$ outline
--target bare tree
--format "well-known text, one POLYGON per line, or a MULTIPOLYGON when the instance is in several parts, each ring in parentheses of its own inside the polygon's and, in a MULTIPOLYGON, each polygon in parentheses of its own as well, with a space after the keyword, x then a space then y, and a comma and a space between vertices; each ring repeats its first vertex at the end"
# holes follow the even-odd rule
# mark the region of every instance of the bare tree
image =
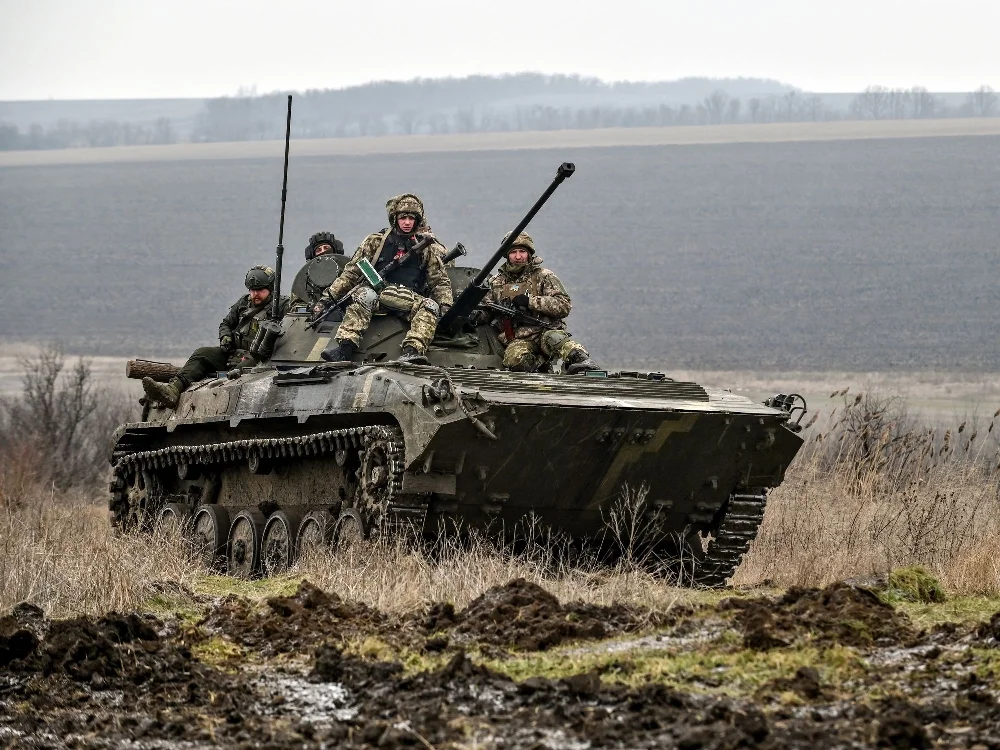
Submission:
POLYGON ((925 87, 915 86, 909 91, 912 116, 917 119, 934 117, 938 113, 939 105, 938 101, 925 87))
POLYGON ((983 117, 988 117, 993 115, 997 108, 998 100, 998 95, 989 85, 983 85, 969 94, 967 98, 968 102, 971 106, 972 112, 974 116, 983 117))
POLYGON ((174 143, 176 139, 174 133, 171 120, 165 116, 157 119, 154 123, 153 142, 160 144, 170 144, 174 143))
POLYGON ((717 124, 722 123, 726 108, 729 98, 728 94, 721 90, 715 90, 703 100, 703 106, 707 116, 708 121, 713 124, 717 124))
POLYGON ((419 124, 420 118, 418 113, 413 110, 404 110, 399 113, 396 118, 400 129, 403 134, 410 135, 414 134, 419 124))
POLYGON ((739 98, 734 98, 729 101, 728 111, 728 121, 732 123, 736 123, 740 122, 740 118, 742 103, 739 98))
POLYGON ((863 92, 855 97, 851 104, 851 112, 860 119, 885 119, 889 112, 889 90, 885 87, 876 85, 867 87, 863 92))
POLYGON ((888 89, 887 96, 887 102, 888 116, 894 119, 905 119, 909 104, 910 98, 909 92, 903 89, 898 88, 888 89))
POLYGON ((786 122, 791 122, 798 119, 797 115, 800 99, 794 90, 785 94, 783 99, 784 103, 784 110, 783 117, 786 122))
POLYGON ((107 468, 106 445, 113 429, 129 419, 132 408, 124 396, 96 385, 88 362, 81 358, 68 369, 64 355, 58 347, 50 346, 34 357, 20 360, 24 373, 21 397, 0 401, 0 463, 4 456, 33 454, 40 459, 39 474, 60 488, 90 484, 98 481, 107 468))
POLYGON ((758 120, 761 107, 761 99, 754 97, 749 100, 748 104, 751 122, 756 123, 758 120))
POLYGON ((823 114, 824 106, 821 98, 817 96, 810 96, 803 104, 802 110, 807 118, 812 121, 818 121, 823 119, 823 114))

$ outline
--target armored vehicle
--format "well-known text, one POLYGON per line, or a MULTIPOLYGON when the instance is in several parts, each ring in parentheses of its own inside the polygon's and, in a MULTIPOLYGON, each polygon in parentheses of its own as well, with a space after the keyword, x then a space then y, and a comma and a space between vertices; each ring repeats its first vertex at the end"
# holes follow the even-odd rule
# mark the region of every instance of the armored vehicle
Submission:
MULTIPOLYGON (((677 381, 657 372, 517 373, 501 370, 502 346, 493 327, 461 325, 463 311, 482 297, 484 277, 507 250, 502 246, 484 269, 449 266, 457 303, 443 319, 424 365, 397 360, 407 323, 391 315, 375 317, 353 362, 326 363, 320 357, 339 326, 335 315, 317 323, 309 306, 293 307, 285 317, 270 361, 199 382, 183 393, 176 410, 146 403, 141 422, 122 426, 113 436, 110 510, 114 524, 126 530, 168 521, 186 524, 206 562, 243 577, 287 569, 306 545, 332 545, 402 525, 430 536, 450 526, 509 533, 526 515, 578 539, 599 537, 625 487, 646 489, 640 518, 694 553, 694 581, 719 586, 731 575, 759 529, 768 490, 778 485, 802 442, 796 431, 805 403, 782 395, 762 405, 730 392, 677 381)), ((310 261, 293 282, 293 294, 307 300, 311 279, 331 280, 348 259, 329 255, 310 261)), ((512 234, 509 245, 547 197, 546 193, 512 234)), ((563 165, 557 181, 572 173, 572 165, 563 165)))

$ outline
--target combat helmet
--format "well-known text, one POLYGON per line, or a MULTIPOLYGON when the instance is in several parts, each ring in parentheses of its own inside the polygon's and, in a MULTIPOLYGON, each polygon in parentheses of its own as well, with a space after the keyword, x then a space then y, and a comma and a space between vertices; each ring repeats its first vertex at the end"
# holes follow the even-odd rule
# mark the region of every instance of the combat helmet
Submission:
MULTIPOLYGON (((508 250, 508 253, 515 248, 524 248, 528 253, 532 258, 535 254, 534 242, 531 236, 525 232, 521 232, 517 237, 508 250)), ((510 231, 504 237, 504 241, 505 243, 510 236, 510 231)))
POLYGON ((316 233, 310 237, 307 247, 305 249, 305 258, 307 261, 312 260, 315 256, 315 251, 318 246, 322 244, 329 244, 331 247, 331 253, 342 255, 344 254, 344 249, 343 242, 335 238, 334 233, 323 231, 316 233))
POLYGON ((387 215, 391 226, 395 228, 397 216, 401 214, 413 214, 416 218, 415 226, 419 227, 424 223, 425 215, 423 202, 415 195, 406 193, 389 199, 386 204, 387 215))
POLYGON ((245 280, 245 286, 250 290, 259 290, 264 289, 273 290, 275 279, 275 271, 270 267, 263 265, 256 265, 247 272, 245 280))

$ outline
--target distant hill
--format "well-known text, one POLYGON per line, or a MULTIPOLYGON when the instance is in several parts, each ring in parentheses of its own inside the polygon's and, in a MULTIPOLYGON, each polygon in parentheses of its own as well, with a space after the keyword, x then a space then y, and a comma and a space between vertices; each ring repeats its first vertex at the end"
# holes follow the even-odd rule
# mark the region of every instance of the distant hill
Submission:
MULTIPOLYGON (((794 89, 790 86, 771 80, 740 78, 724 79, 690 78, 675 81, 606 83, 597 79, 528 73, 494 77, 486 76, 440 79, 417 79, 403 82, 383 81, 340 89, 311 90, 297 94, 296 123, 316 132, 320 123, 345 120, 345 116, 384 120, 383 130, 393 132, 397 118, 452 116, 460 110, 476 113, 490 107, 500 112, 538 106, 560 108, 661 106, 693 106, 714 90, 725 90, 730 96, 777 95, 794 89)), ((150 128, 163 118, 169 119, 175 139, 188 141, 200 123, 203 139, 222 114, 236 111, 253 121, 283 107, 284 92, 260 95, 243 92, 234 97, 171 99, 0 101, 0 122, 27 134, 34 124, 49 132, 68 122, 80 125, 95 122, 112 122, 150 128)), ((261 138, 260 126, 248 127, 248 136, 261 138)))
MULTIPOLYGON (((985 87, 977 104, 970 94, 934 94, 918 87, 908 90, 871 87, 860 93, 812 94, 772 79, 742 78, 693 78, 656 82, 609 82, 577 76, 520 73, 507 75, 377 82, 340 89, 309 90, 297 94, 292 130, 297 137, 326 138, 335 137, 550 130, 859 119, 895 119, 1000 114, 996 94, 985 87)), ((252 89, 231 97, 200 99, 0 102, 0 150, 174 143, 179 142, 268 140, 283 137, 286 91, 258 95, 252 89)))

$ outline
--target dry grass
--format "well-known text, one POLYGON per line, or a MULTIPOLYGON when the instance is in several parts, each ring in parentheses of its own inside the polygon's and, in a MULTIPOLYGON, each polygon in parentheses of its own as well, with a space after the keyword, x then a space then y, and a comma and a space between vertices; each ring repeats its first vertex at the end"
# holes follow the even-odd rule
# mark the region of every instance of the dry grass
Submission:
MULTIPOLYGON (((55 616, 142 608, 160 593, 170 598, 187 589, 218 594, 230 590, 266 595, 305 577, 347 599, 361 601, 387 612, 411 611, 429 601, 448 600, 461 607, 490 587, 519 577, 539 583, 562 599, 604 604, 633 603, 664 610, 681 601, 711 601, 724 594, 686 591, 644 571, 641 563, 627 558, 615 567, 566 561, 559 548, 536 529, 527 554, 481 540, 470 544, 447 544, 433 554, 414 550, 398 540, 367 545, 336 554, 321 553, 305 558, 289 576, 257 586, 223 585, 199 569, 180 538, 121 535, 111 531, 99 492, 74 489, 58 491, 33 468, 33 457, 7 454, 0 466, 0 611, 27 599, 55 616)), ((807 443, 783 485, 771 494, 764 524, 733 584, 744 586, 821 585, 834 580, 885 572, 902 566, 921 565, 938 576, 950 596, 1000 596, 1000 453, 994 421, 981 425, 967 422, 949 430, 915 428, 900 400, 866 393, 856 396, 838 392, 837 407, 826 421, 807 430, 807 443)))
POLYGON ((814 429, 783 485, 771 494, 763 526, 734 582, 738 584, 821 585, 837 579, 883 573, 902 566, 921 565, 936 574, 951 595, 996 595, 1000 590, 1000 454, 995 426, 1000 409, 985 428, 968 421, 949 429, 924 429, 913 426, 900 399, 869 393, 850 395, 840 392, 840 402, 823 429, 814 429))
POLYGON ((162 536, 121 535, 112 531, 104 508, 94 504, 93 498, 77 492, 57 493, 36 484, 19 498, 18 509, 8 504, 1 510, 0 523, 0 611, 5 611, 18 602, 27 601, 37 604, 54 617, 81 613, 101 614, 111 610, 128 611, 139 608, 155 594, 193 585, 201 574, 180 540, 162 536))
POLYGON ((319 554, 301 561, 295 573, 347 599, 361 601, 384 611, 412 611, 430 601, 450 601, 461 608, 489 588, 520 578, 539 584, 564 601, 578 600, 603 605, 631 603, 665 611, 680 601, 702 598, 657 577, 628 562, 610 567, 587 563, 560 563, 547 554, 516 553, 510 547, 500 547, 481 539, 470 543, 448 543, 432 557, 398 543, 382 543, 339 554, 319 554))

